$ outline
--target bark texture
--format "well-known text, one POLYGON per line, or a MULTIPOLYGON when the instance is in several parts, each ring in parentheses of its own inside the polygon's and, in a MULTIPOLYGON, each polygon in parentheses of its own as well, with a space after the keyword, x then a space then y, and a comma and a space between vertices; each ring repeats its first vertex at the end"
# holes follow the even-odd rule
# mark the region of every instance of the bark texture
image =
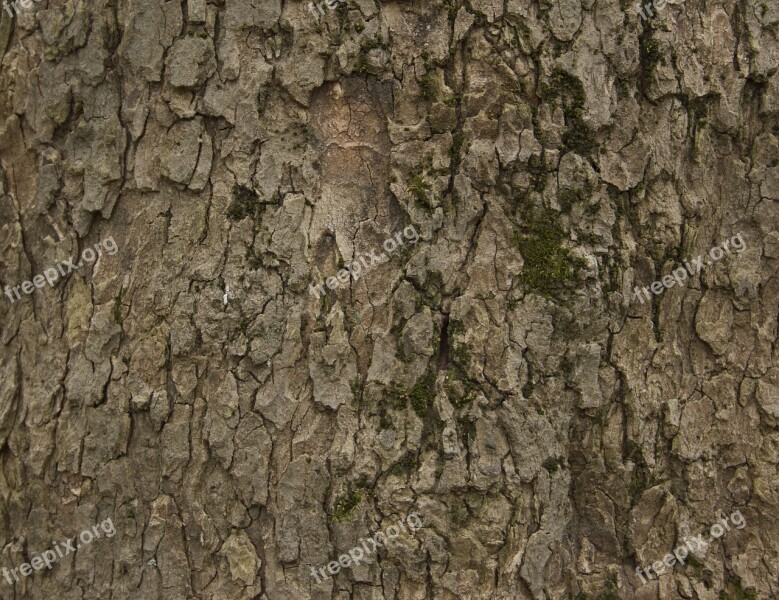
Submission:
POLYGON ((117 535, 101 539, 10 585, 0 578, 1 598, 116 599, 658 599, 718 600, 779 597, 779 351, 776 326, 779 309, 779 7, 775 0, 674 0, 645 21, 626 0, 350 0, 317 9, 292 0, 41 0, 0 19, 0 283, 14 287, 112 235, 119 249, 0 309, 0 563, 9 569, 110 517, 117 535), (316 583, 311 573, 414 511, 423 529, 403 533, 370 560, 316 583), (735 510, 745 519, 688 561, 643 584, 635 569, 651 564, 735 510), (410 225, 417 234, 368 271, 319 298, 309 290, 410 225), (746 245, 642 303, 633 293, 739 233, 746 245))

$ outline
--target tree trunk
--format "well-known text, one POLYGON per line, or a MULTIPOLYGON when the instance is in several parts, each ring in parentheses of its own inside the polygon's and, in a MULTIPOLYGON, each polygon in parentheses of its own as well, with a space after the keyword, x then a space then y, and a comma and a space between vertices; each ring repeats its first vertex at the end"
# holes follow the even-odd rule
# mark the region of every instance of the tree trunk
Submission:
POLYGON ((630 1, 326 0, 319 5, 277 0, 21 0, 0 11, 0 338, 0 597, 48 599, 517 599, 766 599, 779 597, 779 348, 777 340, 779 231, 779 4, 765 0, 656 4, 639 12, 630 1))

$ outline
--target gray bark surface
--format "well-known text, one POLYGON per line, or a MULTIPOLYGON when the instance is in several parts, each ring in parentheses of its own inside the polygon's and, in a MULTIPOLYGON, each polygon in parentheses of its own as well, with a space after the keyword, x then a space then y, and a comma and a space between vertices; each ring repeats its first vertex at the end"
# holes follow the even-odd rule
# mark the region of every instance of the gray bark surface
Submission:
POLYGON ((643 21, 632 2, 616 0, 347 0, 314 14, 306 2, 274 0, 37 0, 0 20, 0 285, 15 287, 110 237, 119 248, 16 300, 0 300, 0 568, 11 570, 110 517, 117 530, 10 584, 0 575, 2 599, 290 599, 739 600, 779 598, 779 345, 779 6, 775 0, 674 1, 643 21), (738 510, 745 523, 644 584, 637 572, 738 510), (424 526, 403 532, 362 563, 327 574, 328 563, 414 512, 424 526), (642 303, 634 293, 728 240, 730 252, 642 303), (371 251, 387 257, 320 298, 310 290, 371 251), (399 232, 400 247, 386 253, 381 245, 399 232), (317 584, 310 567, 325 568, 326 578, 317 584))

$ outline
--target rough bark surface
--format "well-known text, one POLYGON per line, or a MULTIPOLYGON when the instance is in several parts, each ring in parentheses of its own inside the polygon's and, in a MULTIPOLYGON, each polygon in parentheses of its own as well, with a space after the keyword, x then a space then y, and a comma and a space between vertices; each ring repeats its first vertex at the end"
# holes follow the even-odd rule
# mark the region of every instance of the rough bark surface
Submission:
POLYGON ((292 0, 41 0, 0 18, 0 283, 14 287, 112 235, 119 249, 16 301, 0 302, 0 561, 7 570, 110 517, 117 531, 10 585, 0 578, 0 598, 276 599, 766 599, 779 597, 779 348, 777 344, 779 236, 779 7, 775 0, 675 0, 643 21, 632 2, 616 0, 348 0, 319 10, 292 0), (424 527, 403 533, 370 560, 318 582, 310 574, 413 511, 424 527), (736 510, 745 520, 692 559, 643 584, 637 572, 736 510), (309 289, 411 225, 418 234, 365 273, 319 298, 309 289), (643 303, 633 293, 739 233, 746 245, 643 303))

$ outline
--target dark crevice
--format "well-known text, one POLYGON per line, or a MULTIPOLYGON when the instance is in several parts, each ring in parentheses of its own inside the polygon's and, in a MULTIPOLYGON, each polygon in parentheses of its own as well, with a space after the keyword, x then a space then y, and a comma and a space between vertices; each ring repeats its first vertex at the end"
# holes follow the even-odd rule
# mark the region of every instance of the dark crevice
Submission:
POLYGON ((450 351, 449 342, 448 330, 449 322, 449 313, 443 313, 443 319, 441 327, 441 333, 437 357, 437 367, 438 371, 445 370, 448 364, 449 358, 449 349, 450 351))

